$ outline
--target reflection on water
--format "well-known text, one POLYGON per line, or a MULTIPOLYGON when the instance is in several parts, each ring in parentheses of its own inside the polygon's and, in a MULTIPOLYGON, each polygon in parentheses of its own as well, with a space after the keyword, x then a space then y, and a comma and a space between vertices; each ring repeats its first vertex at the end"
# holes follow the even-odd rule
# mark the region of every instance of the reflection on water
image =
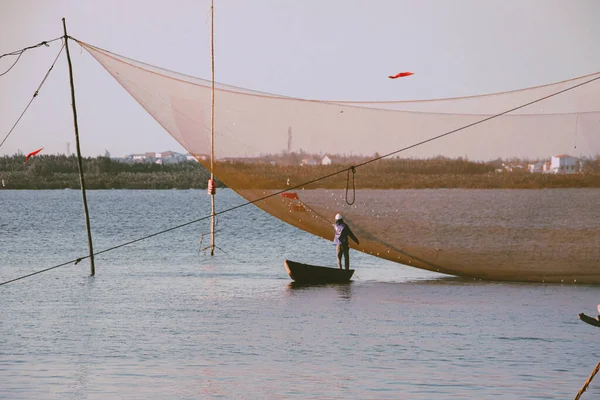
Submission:
POLYGON ((340 283, 322 283, 318 284, 304 283, 300 283, 293 281, 288 284, 288 291, 293 295, 295 291, 316 291, 320 290, 322 291, 326 290, 335 289, 338 294, 338 297, 347 300, 351 299, 352 293, 352 289, 353 281, 346 282, 340 283))
POLYGON ((336 285, 335 287, 338 292, 339 297, 343 299, 348 300, 351 298, 352 294, 352 281, 350 282, 336 285))

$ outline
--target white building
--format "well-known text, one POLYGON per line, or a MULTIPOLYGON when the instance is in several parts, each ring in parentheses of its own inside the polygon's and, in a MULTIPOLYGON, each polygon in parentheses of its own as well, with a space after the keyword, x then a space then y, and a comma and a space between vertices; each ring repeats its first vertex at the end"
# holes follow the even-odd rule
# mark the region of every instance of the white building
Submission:
POLYGON ((129 157, 135 162, 141 162, 145 161, 146 157, 146 155, 144 154, 132 154, 127 157, 129 157))
POLYGON ((555 173, 574 173, 579 172, 579 162, 578 158, 563 154, 564 155, 552 156, 551 159, 550 172, 555 173))
POLYGON ((539 173, 543 172, 544 162, 542 161, 540 161, 534 164, 529 164, 528 167, 528 172, 533 173, 539 173))
POLYGON ((307 166, 305 165, 313 166, 318 164, 318 162, 316 160, 312 159, 302 159, 300 163, 301 166, 307 166))
POLYGON ((330 157, 326 155, 322 158, 321 163, 323 165, 331 165, 333 161, 330 157))
POLYGON ((545 161, 542 169, 542 173, 551 173, 551 162, 549 161, 545 161))

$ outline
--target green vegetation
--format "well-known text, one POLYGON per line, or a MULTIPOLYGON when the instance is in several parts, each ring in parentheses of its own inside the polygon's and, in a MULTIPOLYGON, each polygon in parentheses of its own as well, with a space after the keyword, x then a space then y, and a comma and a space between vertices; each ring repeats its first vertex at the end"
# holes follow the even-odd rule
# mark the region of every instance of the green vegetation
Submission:
MULTIPOLYGON (((453 159, 438 157, 426 160, 410 159, 384 159, 357 168, 354 176, 357 188, 395 189, 414 188, 511 188, 528 189, 551 188, 600 188, 600 158, 581 159, 581 173, 569 174, 528 173, 525 168, 512 168, 512 172, 505 169, 506 165, 525 166, 533 161, 522 160, 475 162, 463 158, 453 159)), ((171 189, 206 188, 209 172, 199 163, 192 161, 168 164, 140 163, 128 163, 112 160, 108 157, 84 158, 83 163, 87 189, 171 189)), ((216 175, 222 174, 232 186, 242 189, 284 189, 334 173, 366 160, 338 158, 337 163, 329 165, 300 166, 266 157, 261 159, 216 163, 216 175)), ((0 157, 0 177, 4 182, 0 189, 50 189, 79 188, 79 178, 76 156, 44 155, 32 157, 26 165, 24 155, 0 157)), ((346 188, 347 172, 311 184, 308 188, 346 188)), ((217 181, 218 187, 224 187, 223 182, 217 181)), ((352 178, 350 173, 350 187, 352 178)))
MULTIPOLYGON (((208 171, 198 163, 194 161, 161 165, 152 163, 126 163, 112 160, 107 157, 83 158, 83 165, 86 189, 179 189, 198 188, 205 189, 210 175, 208 171)), ((0 179, 4 180, 4 187, 0 185, 0 189, 62 189, 67 188, 76 189, 80 187, 77 159, 75 156, 53 155, 44 155, 32 157, 25 165, 25 156, 0 157, 0 179)), ((223 187, 222 183, 217 180, 217 186, 223 187)))

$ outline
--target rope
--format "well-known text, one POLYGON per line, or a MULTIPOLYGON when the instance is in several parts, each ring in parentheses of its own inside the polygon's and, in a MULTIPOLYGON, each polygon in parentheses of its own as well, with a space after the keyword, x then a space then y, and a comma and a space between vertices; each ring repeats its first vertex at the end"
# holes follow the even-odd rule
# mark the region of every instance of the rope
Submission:
MULTIPOLYGON (((281 194, 288 191, 300 188, 337 175, 371 163, 421 145, 455 133, 485 122, 544 100, 558 95, 595 81, 600 80, 600 76, 524 104, 458 128, 395 151, 386 154, 363 162, 357 165, 342 169, 337 171, 291 187, 286 189, 274 192, 251 201, 248 201, 210 215, 206 216, 136 239, 99 251, 93 254, 94 256, 101 254, 144 240, 196 223, 209 219, 213 215, 215 216, 230 212, 238 209, 267 199, 281 194)), ((1 283, 0 286, 22 279, 44 272, 83 260, 90 257, 90 254, 52 267, 1 283)))
POLYGON ((20 55, 26 51, 27 50, 43 46, 49 47, 48 45, 53 42, 59 40, 63 39, 63 35, 59 37, 48 41, 43 41, 35 45, 29 46, 22 49, 11 52, 1 55, 0 54, 0 59, 7 56, 13 56, 20 55))
POLYGON ((59 37, 48 41, 43 41, 35 45, 26 47, 22 49, 1 55, 0 54, 0 59, 6 56, 11 56, 19 55, 26 51, 27 50, 39 47, 43 45, 48 47, 49 44, 55 41, 63 39, 63 35, 59 37))
MULTIPOLYGON (((63 42, 63 44, 52 64, 49 69, 46 73, 43 79, 37 89, 34 93, 31 99, 15 123, 4 138, 0 144, 0 148, 4 144, 24 115, 32 103, 34 99, 38 96, 39 92, 44 84, 53 68, 57 61, 65 46, 63 42)), ((44 43, 46 42, 41 42, 44 43)))
POLYGON ((29 46, 19 50, 4 54, 0 56, 0 59, 7 56, 18 56, 14 63, 4 72, 0 74, 0 77, 6 75, 18 62, 25 51, 31 49, 43 46, 49 47, 49 43, 62 39, 62 37, 61 37, 48 41, 44 41, 32 46, 29 46))
MULTIPOLYGON (((22 276, 0 283, 0 287, 1 286, 23 279, 52 270, 58 268, 72 264, 76 265, 83 260, 88 258, 91 256, 87 255, 68 261, 62 263, 42 270, 38 271, 22 276)), ((172 230, 177 229, 177 227, 175 227, 143 238, 134 240, 117 246, 97 252, 93 254, 94 256, 98 254, 104 253, 112 250, 135 242, 140 241, 153 236, 172 230)), ((221 251, 225 253, 222 249, 221 251)))
POLYGON ((6 75, 17 63, 21 57, 23 53, 20 53, 15 61, 4 73, 0 74, 0 77, 6 75))
POLYGON ((345 196, 345 200, 348 205, 352 205, 354 204, 356 199, 355 180, 355 173, 356 171, 354 166, 352 166, 348 169, 347 174, 347 178, 345 196), (352 172, 352 189, 353 193, 352 200, 350 203, 348 199, 349 184, 350 172, 352 172))
POLYGON ((318 216, 323 219, 330 224, 332 224, 330 220, 306 204, 300 200, 298 198, 298 200, 302 205, 303 206, 318 216))

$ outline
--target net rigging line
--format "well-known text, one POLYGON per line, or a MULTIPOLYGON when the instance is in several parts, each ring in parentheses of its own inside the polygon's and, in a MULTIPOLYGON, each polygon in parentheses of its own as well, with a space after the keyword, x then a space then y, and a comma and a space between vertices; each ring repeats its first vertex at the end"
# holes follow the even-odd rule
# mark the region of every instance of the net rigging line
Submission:
POLYGON ((5 75, 12 70, 13 67, 17 64, 21 57, 23 53, 20 53, 14 63, 4 72, 0 74, 0 77, 5 75))
MULTIPOLYGON (((25 275, 4 282, 0 282, 0 286, 1 286, 20 280, 55 269, 72 264, 76 265, 80 262, 90 257, 89 254, 66 262, 25 275)), ((204 217, 199 220, 194 221, 171 228, 140 238, 106 249, 93 253, 94 256, 131 244, 136 242, 141 241, 160 234, 168 232, 201 220, 209 218, 210 216, 204 217)), ((220 249, 223 253, 228 254, 222 249, 220 249)), ((205 232, 201 234, 204 235, 210 232, 205 232)))
MULTIPOLYGON (((50 73, 54 67, 57 61, 65 46, 64 42, 63 44, 49 69, 46 73, 40 84, 34 93, 31 99, 17 120, 4 138, 0 143, 0 147, 3 145, 14 130, 32 103, 34 99, 38 96, 39 92, 47 79, 50 73)), ((40 46, 37 45, 30 48, 40 46)), ((46 43, 45 41, 41 43, 46 43)), ((57 40, 59 39, 54 39, 57 40)))
MULTIPOLYGON (((261 197, 254 200, 245 202, 229 208, 214 213, 215 216, 227 213, 252 204, 256 203, 292 190, 301 188, 325 179, 347 172, 353 172, 357 168, 388 157, 433 141, 483 123, 534 104, 596 81, 600 80, 600 76, 523 104, 452 130, 383 155, 363 162, 314 179, 261 197)), ((98 255, 172 231, 196 223, 209 219, 213 215, 209 215, 136 239, 102 250, 94 253, 93 256, 98 255)), ((85 259, 89 258, 90 254, 76 259, 4 282, 0 282, 0 286, 45 272, 74 263, 76 264, 85 259)))
POLYGON ((32 46, 29 46, 22 49, 1 55, 0 54, 0 59, 7 56, 18 56, 14 63, 8 68, 8 70, 1 74, 0 73, 0 77, 8 73, 17 63, 25 51, 39 47, 44 46, 49 47, 49 44, 53 42, 64 38, 62 36, 48 41, 44 41, 32 46))

